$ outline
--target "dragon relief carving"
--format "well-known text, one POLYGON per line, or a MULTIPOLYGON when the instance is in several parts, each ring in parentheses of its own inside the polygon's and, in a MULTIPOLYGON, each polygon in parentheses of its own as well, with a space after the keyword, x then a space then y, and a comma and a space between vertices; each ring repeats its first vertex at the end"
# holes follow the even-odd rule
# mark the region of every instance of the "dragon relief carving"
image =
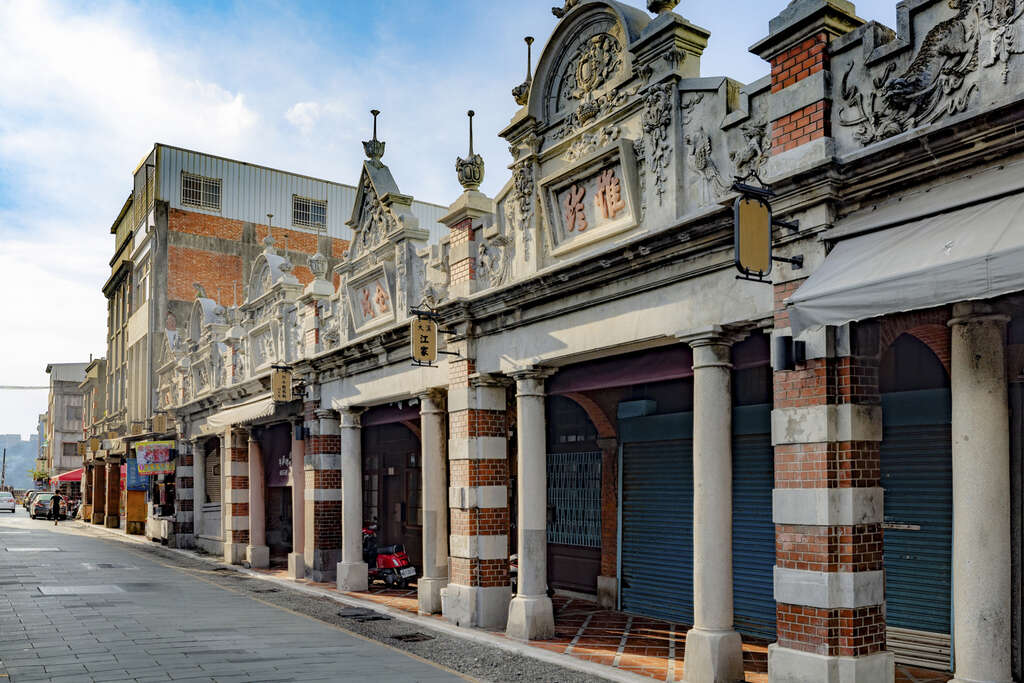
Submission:
POLYGON ((534 210, 534 181, 532 165, 529 159, 516 164, 513 168, 512 183, 512 190, 507 197, 505 203, 505 216, 507 225, 521 233, 523 237, 523 258, 526 258, 532 238, 531 221, 534 210))
POLYGON ((671 160, 669 140, 669 131, 672 115, 672 85, 667 83, 652 87, 647 93, 642 114, 642 125, 645 137, 644 148, 644 156, 654 184, 654 190, 658 197, 659 205, 663 203, 663 196, 665 192, 666 170, 671 160))
POLYGON ((842 106, 838 115, 839 125, 855 128, 853 137, 862 144, 870 144, 966 110, 972 97, 979 89, 978 69, 1002 64, 1002 81, 1007 83, 1010 57, 1023 52, 1018 46, 1018 21, 1024 13, 1024 3, 1019 0, 948 0, 949 7, 957 12, 953 17, 937 24, 927 33, 911 63, 901 74, 893 76, 898 66, 893 62, 888 64, 879 75, 871 78, 871 91, 865 94, 859 86, 849 83, 855 64, 851 62, 841 81, 842 106))

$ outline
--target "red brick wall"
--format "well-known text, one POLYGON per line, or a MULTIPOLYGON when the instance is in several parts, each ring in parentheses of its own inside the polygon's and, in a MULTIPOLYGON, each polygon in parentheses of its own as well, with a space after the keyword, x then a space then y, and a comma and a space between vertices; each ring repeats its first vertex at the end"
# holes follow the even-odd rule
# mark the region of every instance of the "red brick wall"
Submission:
POLYGON ((777 630, 778 644, 783 647, 830 656, 857 656, 871 654, 885 649, 885 621, 881 605, 851 609, 829 609, 780 604, 777 607, 777 630))
POLYGON ((829 102, 822 100, 775 120, 772 125, 772 142, 771 149, 773 154, 783 152, 819 138, 830 136, 829 102))
MULTIPOLYGON (((469 257, 450 264, 450 280, 452 284, 469 281, 476 279, 476 263, 474 258, 469 257)), ((450 243, 452 247, 474 241, 475 237, 472 228, 472 221, 468 218, 450 227, 450 243)))
MULTIPOLYGON (((228 510, 228 518, 248 518, 249 514, 248 502, 231 503, 227 502, 232 491, 248 491, 249 485, 249 479, 247 475, 234 475, 228 474, 227 489, 224 499, 228 510)), ((248 463, 248 440, 245 434, 236 430, 232 434, 232 442, 229 447, 227 453, 229 463, 248 463)), ((225 538, 228 542, 238 544, 249 544, 249 531, 245 529, 225 529, 225 538)))
MULTIPOLYGON (((770 59, 771 69, 772 93, 778 92, 828 68, 828 33, 821 32, 807 38, 770 59)), ((773 121, 771 154, 778 154, 816 139, 830 136, 830 112, 827 100, 821 100, 773 121)))
POLYGON ((777 92, 824 69, 828 64, 828 55, 827 51, 828 35, 823 32, 807 38, 800 43, 784 51, 771 59, 772 93, 777 92))

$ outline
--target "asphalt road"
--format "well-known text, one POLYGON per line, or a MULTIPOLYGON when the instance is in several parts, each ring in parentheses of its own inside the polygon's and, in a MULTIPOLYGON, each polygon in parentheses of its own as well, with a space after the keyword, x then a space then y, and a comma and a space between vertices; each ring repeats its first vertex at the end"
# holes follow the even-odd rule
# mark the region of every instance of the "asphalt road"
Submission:
POLYGON ((117 541, 76 533, 64 523, 55 529, 52 522, 30 520, 23 509, 14 514, 0 513, 0 681, 160 681, 327 681, 350 680, 446 682, 469 678, 399 649, 366 638, 290 608, 263 600, 264 592, 245 584, 263 584, 224 574, 200 562, 176 562, 117 541))

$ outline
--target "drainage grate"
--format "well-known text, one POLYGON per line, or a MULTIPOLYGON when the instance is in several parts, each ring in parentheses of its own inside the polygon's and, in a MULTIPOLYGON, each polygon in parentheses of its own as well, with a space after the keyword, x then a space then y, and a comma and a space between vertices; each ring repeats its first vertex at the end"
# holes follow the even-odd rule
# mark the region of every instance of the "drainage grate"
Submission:
POLYGON ((429 641, 434 639, 434 637, 418 632, 412 632, 414 633, 396 635, 391 637, 392 639, 407 643, 429 641))
POLYGON ((391 617, 385 615, 374 611, 362 608, 345 608, 338 612, 339 616, 357 621, 363 623, 373 621, 382 621, 391 620, 391 617))
POLYGON ((280 591, 276 588, 261 588, 259 589, 251 589, 249 592, 262 594, 267 593, 275 593, 280 591))

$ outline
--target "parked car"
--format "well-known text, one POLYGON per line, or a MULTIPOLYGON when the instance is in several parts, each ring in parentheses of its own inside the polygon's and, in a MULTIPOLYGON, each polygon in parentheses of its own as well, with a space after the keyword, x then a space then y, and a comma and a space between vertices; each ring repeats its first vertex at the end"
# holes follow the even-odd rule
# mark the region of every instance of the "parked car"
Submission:
POLYGON ((40 491, 34 490, 27 493, 24 499, 24 503, 23 504, 25 509, 29 510, 32 502, 35 497, 40 493, 40 491))
POLYGON ((13 494, 10 492, 4 491, 0 491, 0 511, 8 511, 12 513, 16 513, 16 503, 13 494))
MULTIPOLYGON (((57 494, 49 492, 39 492, 33 499, 31 503, 30 514, 31 518, 34 519, 41 517, 45 518, 50 513, 51 499, 57 494)), ((59 512, 60 519, 67 519, 67 505, 65 499, 60 495, 59 512)))

